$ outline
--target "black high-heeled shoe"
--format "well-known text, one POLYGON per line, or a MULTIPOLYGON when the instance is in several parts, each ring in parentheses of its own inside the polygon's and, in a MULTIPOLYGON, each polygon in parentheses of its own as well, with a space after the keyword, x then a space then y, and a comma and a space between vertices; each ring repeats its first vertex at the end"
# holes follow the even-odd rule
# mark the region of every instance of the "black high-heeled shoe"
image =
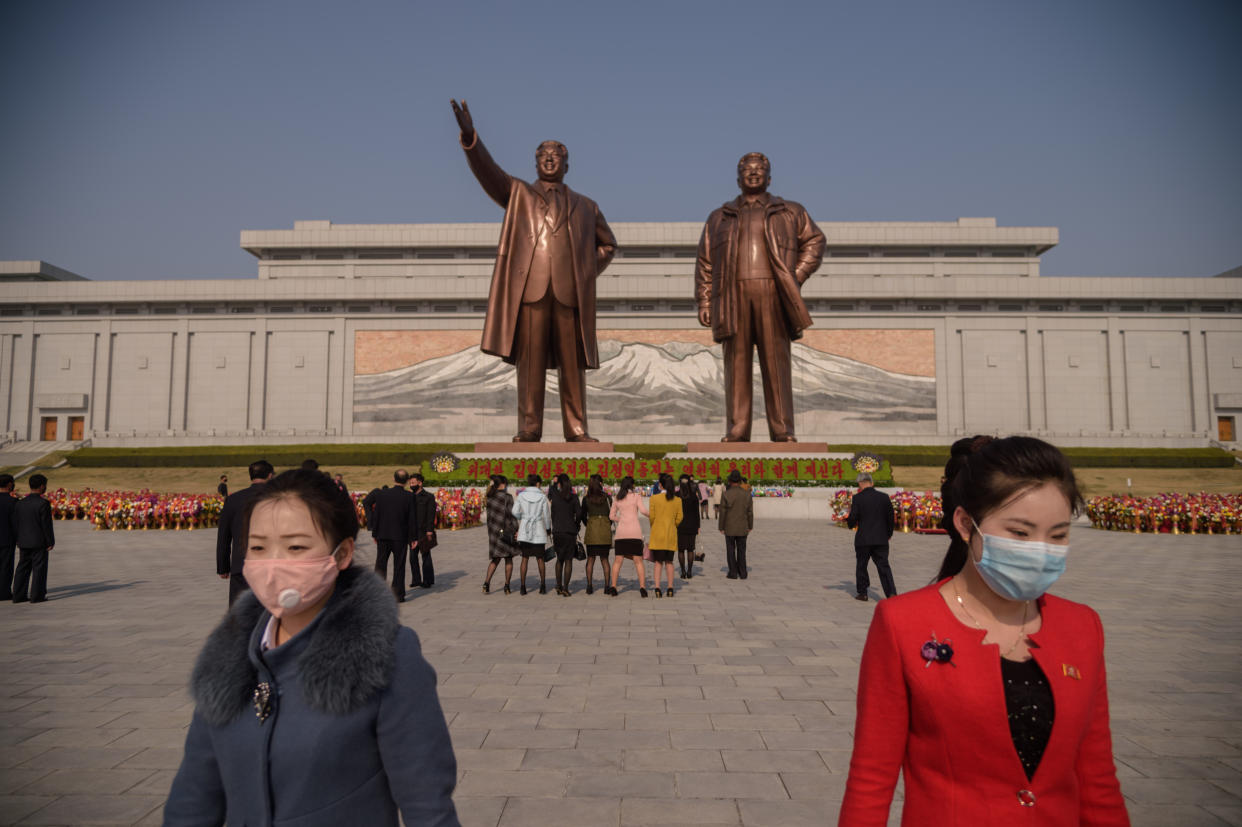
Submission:
POLYGON ((674 593, 674 589, 670 587, 667 591, 667 597, 673 597, 675 592, 674 593))
POLYGON ((588 584, 586 588, 586 594, 590 595, 593 594, 593 589, 592 585, 588 583, 588 584))
POLYGON ((482 587, 482 592, 485 594, 489 594, 490 588, 490 584, 485 581, 482 587))
POLYGON ((643 599, 648 597, 647 589, 642 587, 640 587, 640 595, 643 599))
POLYGON ((539 593, 542 595, 547 593, 546 588, 546 584, 541 584, 539 589, 539 593))
POLYGON ((503 592, 507 595, 511 593, 510 583, 506 583, 504 587, 503 592))
POLYGON ((527 589, 524 583, 520 585, 520 594, 522 595, 526 595, 527 593, 527 589))
POLYGON ((654 590, 655 596, 657 598, 661 598, 663 597, 662 592, 660 587, 656 587, 654 590))

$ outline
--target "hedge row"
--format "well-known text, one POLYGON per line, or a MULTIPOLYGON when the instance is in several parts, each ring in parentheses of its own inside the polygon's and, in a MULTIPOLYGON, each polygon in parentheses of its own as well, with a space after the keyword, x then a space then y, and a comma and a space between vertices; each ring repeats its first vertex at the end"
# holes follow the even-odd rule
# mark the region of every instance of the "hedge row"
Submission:
MULTIPOLYGON (((473 445, 466 443, 433 443, 411 444, 370 443, 366 444, 315 444, 252 446, 202 446, 119 448, 89 447, 67 454, 69 464, 76 467, 240 467, 262 457, 278 467, 298 466, 305 458, 314 458, 323 466, 418 466, 440 451, 459 453, 473 451, 473 445)), ((1184 468, 1231 467, 1236 463, 1233 454, 1215 448, 1160 449, 1152 448, 1094 448, 1063 448, 1076 468, 1184 468)), ((851 454, 864 449, 882 456, 894 466, 942 466, 948 459, 948 446, 870 445, 830 445, 829 452, 851 454)), ((633 453, 636 459, 659 459, 666 454, 685 450, 680 444, 647 444, 643 445, 616 445, 618 451, 633 453)))
MULTIPOLYGON (((1187 468, 1232 467, 1235 463, 1234 455, 1217 448, 1181 448, 1177 449, 1106 447, 1067 447, 1061 449, 1076 468, 1187 468)), ((871 451, 889 460, 893 466, 943 466, 949 458, 949 446, 830 445, 829 451, 853 453, 862 450, 871 451)))

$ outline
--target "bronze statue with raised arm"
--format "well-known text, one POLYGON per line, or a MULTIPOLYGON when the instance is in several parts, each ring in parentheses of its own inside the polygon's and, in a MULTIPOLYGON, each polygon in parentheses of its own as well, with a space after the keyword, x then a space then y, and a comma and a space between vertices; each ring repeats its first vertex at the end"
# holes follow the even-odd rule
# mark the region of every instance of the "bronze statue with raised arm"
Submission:
POLYGON ((531 184, 506 174, 494 161, 479 138, 465 100, 451 104, 460 128, 460 140, 470 167, 486 193, 505 210, 491 285, 480 349, 516 366, 519 428, 513 442, 539 442, 542 437, 547 369, 556 368, 565 440, 573 442, 595 442, 588 431, 585 370, 600 367, 596 336, 596 278, 612 260, 617 242, 596 203, 562 184, 568 165, 568 150, 557 141, 544 141, 535 151, 538 180, 531 184))
POLYGON ((796 442, 792 382, 791 345, 813 323, 800 293, 801 285, 818 269, 824 253, 825 237, 800 204, 768 194, 771 166, 765 155, 750 152, 739 160, 737 181, 742 195, 710 213, 699 243, 695 279, 699 324, 711 328, 714 340, 723 344, 727 431, 722 442, 749 442, 752 436, 752 358, 758 349, 767 421, 772 442, 796 442))

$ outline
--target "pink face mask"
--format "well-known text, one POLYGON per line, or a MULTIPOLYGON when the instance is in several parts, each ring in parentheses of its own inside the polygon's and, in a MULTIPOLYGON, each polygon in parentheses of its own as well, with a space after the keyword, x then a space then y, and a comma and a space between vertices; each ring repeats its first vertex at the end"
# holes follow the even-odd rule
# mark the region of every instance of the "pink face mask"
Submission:
POLYGON ((243 568, 243 575, 247 583, 263 606, 277 619, 287 614, 295 614, 314 604, 331 590, 340 572, 334 550, 333 554, 324 557, 284 559, 246 559, 243 568))

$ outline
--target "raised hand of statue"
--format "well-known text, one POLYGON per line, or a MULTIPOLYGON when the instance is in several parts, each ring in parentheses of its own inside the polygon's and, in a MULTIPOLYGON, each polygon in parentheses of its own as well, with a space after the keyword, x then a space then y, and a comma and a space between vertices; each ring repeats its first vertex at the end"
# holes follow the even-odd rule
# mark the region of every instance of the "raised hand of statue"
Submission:
POLYGON ((472 117, 465 100, 461 100, 460 105, 456 100, 451 99, 452 108, 460 129, 462 143, 468 145, 473 142, 475 130, 472 117))

